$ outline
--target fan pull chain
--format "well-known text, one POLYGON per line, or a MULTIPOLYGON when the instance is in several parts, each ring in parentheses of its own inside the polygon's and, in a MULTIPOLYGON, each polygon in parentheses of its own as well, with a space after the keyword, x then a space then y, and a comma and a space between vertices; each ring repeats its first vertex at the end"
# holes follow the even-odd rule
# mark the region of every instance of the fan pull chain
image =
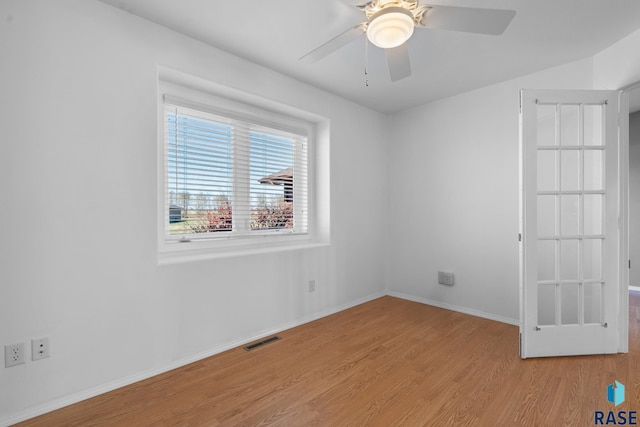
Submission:
POLYGON ((365 35, 365 61, 364 72, 365 86, 367 87, 369 86, 368 77, 368 48, 369 42, 367 37, 365 35))

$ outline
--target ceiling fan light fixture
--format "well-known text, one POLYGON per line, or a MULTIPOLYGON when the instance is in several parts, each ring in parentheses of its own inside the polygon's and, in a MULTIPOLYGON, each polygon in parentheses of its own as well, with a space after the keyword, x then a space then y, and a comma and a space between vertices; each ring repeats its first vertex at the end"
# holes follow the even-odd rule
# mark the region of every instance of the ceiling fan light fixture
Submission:
POLYGON ((401 7, 388 7, 379 11, 372 16, 367 28, 367 36, 370 42, 381 48, 393 48, 401 45, 409 39, 413 33, 414 29, 414 15, 408 10, 401 7))

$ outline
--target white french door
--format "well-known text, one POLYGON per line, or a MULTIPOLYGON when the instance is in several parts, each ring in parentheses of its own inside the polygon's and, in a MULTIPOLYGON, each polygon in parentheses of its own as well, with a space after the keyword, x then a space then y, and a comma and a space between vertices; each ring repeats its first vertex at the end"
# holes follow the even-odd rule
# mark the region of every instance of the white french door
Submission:
POLYGON ((521 358, 553 356, 614 353, 618 351, 619 241, 618 110, 618 91, 523 90, 521 94, 520 130, 521 251, 520 267, 521 319, 521 358))

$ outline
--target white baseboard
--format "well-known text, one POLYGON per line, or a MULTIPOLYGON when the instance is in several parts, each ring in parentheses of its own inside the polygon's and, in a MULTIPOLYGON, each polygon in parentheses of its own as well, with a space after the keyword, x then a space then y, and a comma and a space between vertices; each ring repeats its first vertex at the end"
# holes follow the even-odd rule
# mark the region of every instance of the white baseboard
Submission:
POLYGON ((388 290, 387 295, 407 300, 421 303, 441 308, 466 314, 516 326, 519 326, 520 320, 485 312, 465 307, 446 303, 429 299, 401 293, 388 290))
POLYGON ((348 303, 312 314, 261 333, 257 335, 245 337, 215 348, 210 349, 170 362, 165 365, 148 370, 94 387, 84 391, 66 396, 29 409, 16 415, 0 420, 0 427, 6 427, 82 401, 132 384, 155 376, 240 346, 260 339, 310 322, 373 300, 385 296, 387 292, 383 291, 348 303))

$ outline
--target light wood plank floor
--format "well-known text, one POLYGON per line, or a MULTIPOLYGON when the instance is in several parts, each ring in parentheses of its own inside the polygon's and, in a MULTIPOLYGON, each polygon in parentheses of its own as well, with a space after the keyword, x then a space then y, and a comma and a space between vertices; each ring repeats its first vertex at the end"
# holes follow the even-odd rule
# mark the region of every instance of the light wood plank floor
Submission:
POLYGON ((631 293, 630 354, 521 360, 518 354, 518 328, 513 326, 390 297, 385 297, 281 333, 281 340, 249 352, 237 348, 167 373, 39 417, 22 424, 26 426, 89 426, 98 425, 147 426, 153 425, 210 426, 228 425, 341 426, 582 426, 594 425, 594 410, 608 411, 615 408, 606 399, 606 386, 616 380, 626 385, 626 401, 615 410, 640 410, 640 293, 631 293))

